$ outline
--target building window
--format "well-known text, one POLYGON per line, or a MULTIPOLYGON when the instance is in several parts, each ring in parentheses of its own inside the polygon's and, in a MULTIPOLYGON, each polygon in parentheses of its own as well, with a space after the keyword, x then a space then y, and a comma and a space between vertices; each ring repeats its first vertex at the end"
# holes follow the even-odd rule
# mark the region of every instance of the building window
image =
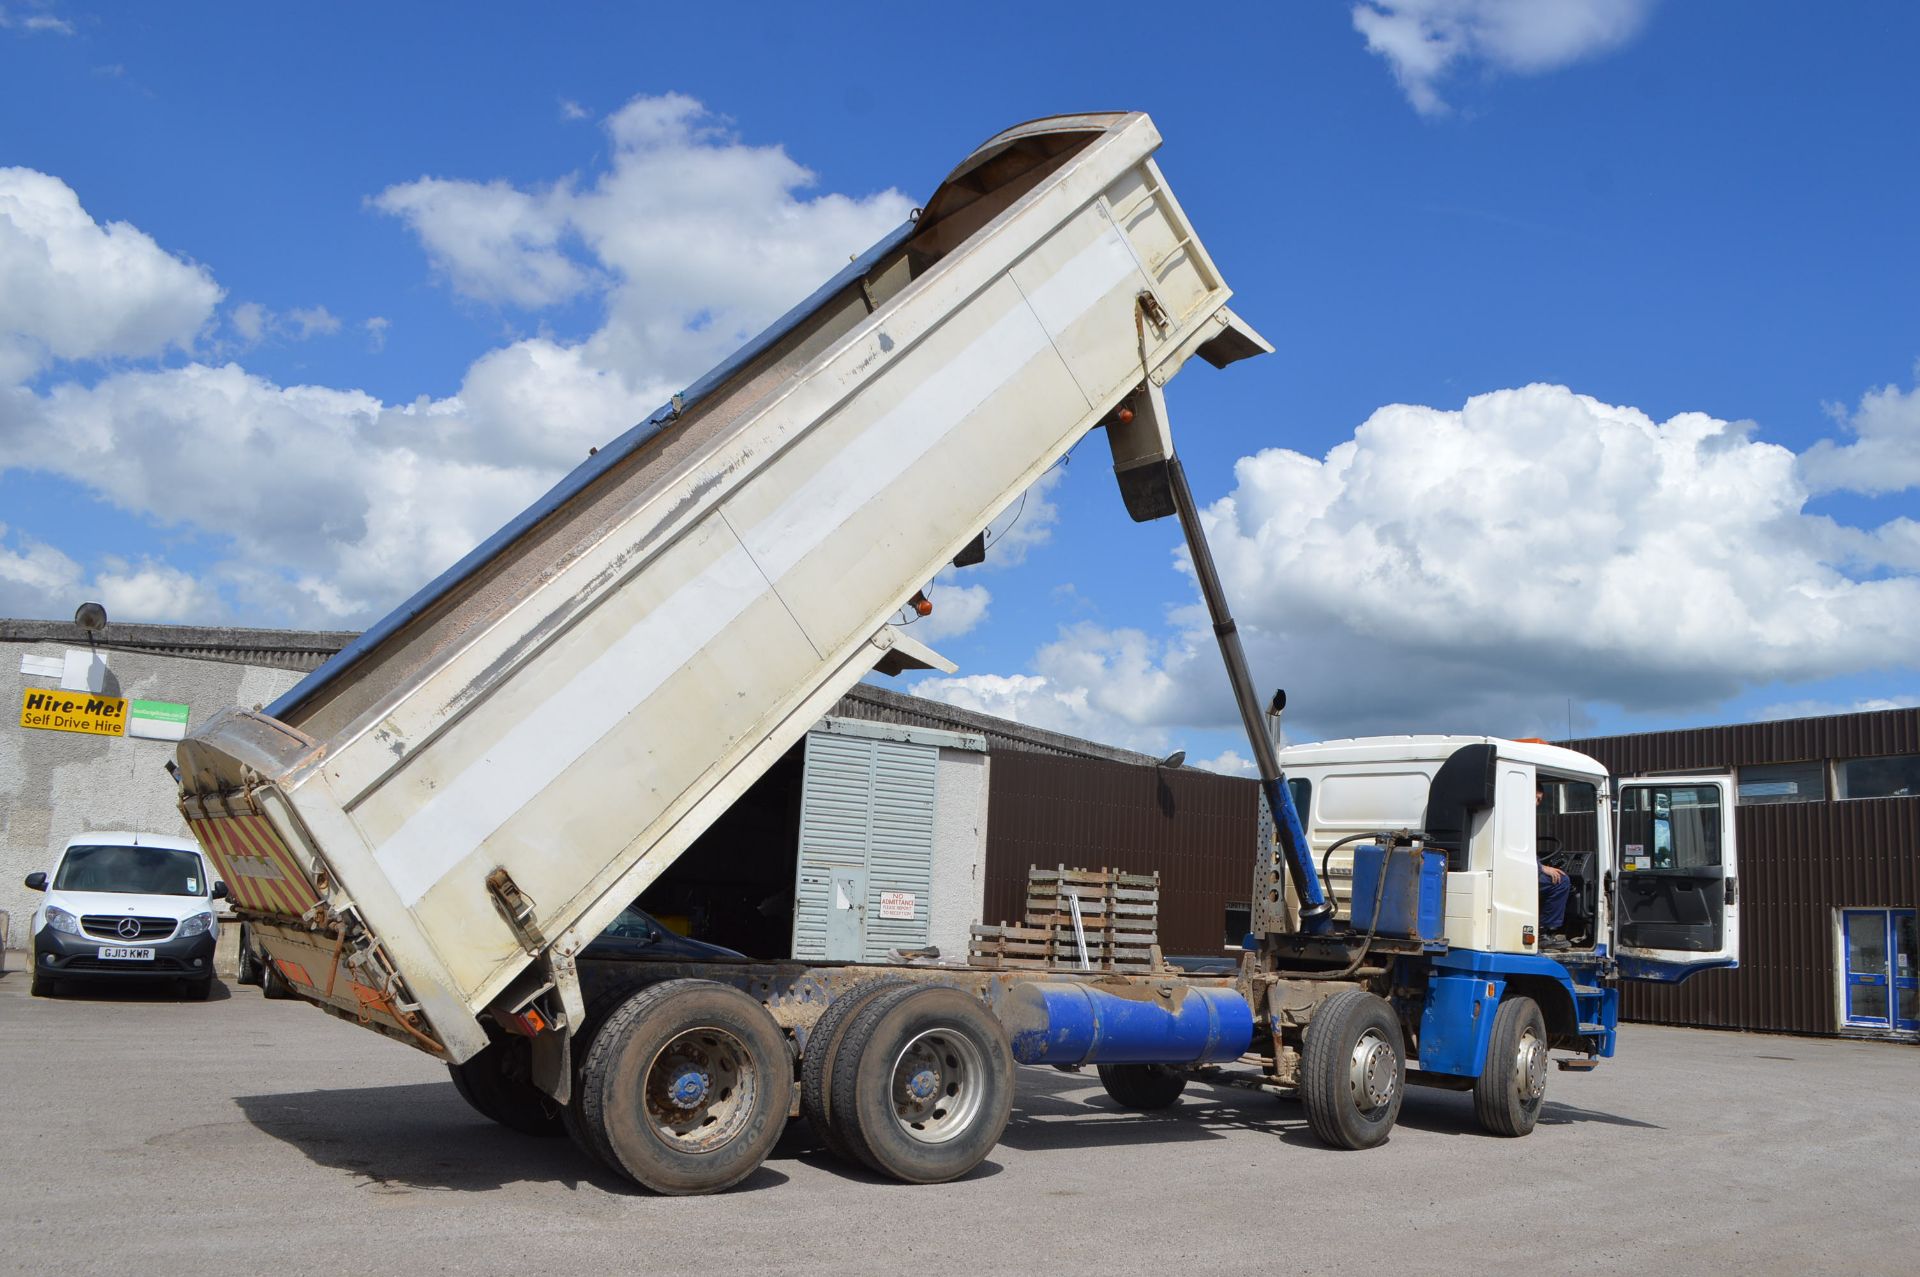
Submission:
POLYGON ((1229 903, 1225 906, 1224 919, 1224 946, 1228 948, 1241 948, 1251 929, 1251 903, 1229 903))
POLYGON ((1786 803, 1824 801, 1826 797, 1826 766, 1824 761, 1814 761, 1748 766, 1738 768, 1738 799, 1743 806, 1786 803))
POLYGON ((1920 795, 1920 755, 1900 755, 1884 757, 1838 760, 1835 764, 1835 796, 1839 799, 1859 799, 1915 796, 1920 795))

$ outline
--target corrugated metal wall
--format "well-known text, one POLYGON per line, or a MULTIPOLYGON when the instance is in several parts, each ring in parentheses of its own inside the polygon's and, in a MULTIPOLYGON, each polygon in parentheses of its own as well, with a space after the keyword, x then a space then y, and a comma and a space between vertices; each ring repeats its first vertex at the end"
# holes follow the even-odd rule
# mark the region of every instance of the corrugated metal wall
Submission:
POLYGON ((1032 864, 1161 873, 1160 936, 1167 954, 1217 954, 1223 949, 1225 905, 1249 900, 1257 836, 1258 786, 1251 781, 1190 770, 1168 770, 1101 761, 1007 751, 994 753, 990 775, 984 922, 1018 921, 1023 914, 1027 870, 1032 864))
MULTIPOLYGON (((1845 907, 1913 908, 1920 899, 1920 797, 1742 806, 1736 816, 1740 863, 1742 966, 1736 971, 1703 973, 1677 987, 1623 984, 1622 1014, 1630 1019, 1675 1024, 1811 1033, 1834 1033, 1838 959, 1834 939, 1834 910, 1845 907)), ((1688 770, 1723 770, 1759 764, 1920 753, 1920 711, 1912 709, 1563 742, 1602 761, 1616 775, 1688 770)))
POLYGON ((890 948, 924 946, 928 933, 938 752, 932 745, 838 736, 816 731, 807 736, 801 810, 793 953, 796 958, 826 958, 830 871, 835 868, 866 869, 863 961, 883 961, 890 948), (912 918, 882 917, 882 892, 909 893, 913 899, 912 918))

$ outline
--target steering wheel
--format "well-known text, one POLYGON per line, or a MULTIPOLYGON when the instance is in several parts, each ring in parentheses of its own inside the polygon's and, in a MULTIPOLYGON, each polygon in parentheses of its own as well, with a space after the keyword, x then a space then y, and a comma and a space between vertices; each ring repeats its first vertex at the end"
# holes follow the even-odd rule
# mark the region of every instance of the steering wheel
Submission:
POLYGON ((1556 836, 1548 834, 1541 834, 1536 836, 1536 859, 1545 860, 1559 853, 1563 848, 1562 840, 1556 836), (1552 844, 1543 848, 1538 844, 1552 844))

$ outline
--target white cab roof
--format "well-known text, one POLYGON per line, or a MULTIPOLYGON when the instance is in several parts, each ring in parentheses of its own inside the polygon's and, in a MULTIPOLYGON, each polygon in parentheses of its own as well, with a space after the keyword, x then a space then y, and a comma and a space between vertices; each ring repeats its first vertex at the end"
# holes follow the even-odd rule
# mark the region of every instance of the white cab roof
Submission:
POLYGON ((1405 735, 1340 739, 1290 746, 1279 752, 1283 767, 1351 763, 1442 761, 1463 745, 1495 744, 1499 757, 1557 772, 1605 778, 1607 770, 1594 759, 1578 752, 1542 743, 1484 736, 1444 735, 1405 735))

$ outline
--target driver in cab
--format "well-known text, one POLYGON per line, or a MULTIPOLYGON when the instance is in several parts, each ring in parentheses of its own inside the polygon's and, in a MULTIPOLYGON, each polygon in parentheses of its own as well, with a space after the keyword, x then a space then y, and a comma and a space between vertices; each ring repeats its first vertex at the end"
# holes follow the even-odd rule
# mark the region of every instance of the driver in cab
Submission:
MULTIPOLYGON (((1558 867, 1541 863, 1538 867, 1540 938, 1539 947, 1541 951, 1566 951, 1572 946, 1562 932, 1571 886, 1567 873, 1558 867)), ((1539 823, 1543 827, 1547 817, 1544 807, 1544 788, 1536 786, 1536 808, 1539 823)))

